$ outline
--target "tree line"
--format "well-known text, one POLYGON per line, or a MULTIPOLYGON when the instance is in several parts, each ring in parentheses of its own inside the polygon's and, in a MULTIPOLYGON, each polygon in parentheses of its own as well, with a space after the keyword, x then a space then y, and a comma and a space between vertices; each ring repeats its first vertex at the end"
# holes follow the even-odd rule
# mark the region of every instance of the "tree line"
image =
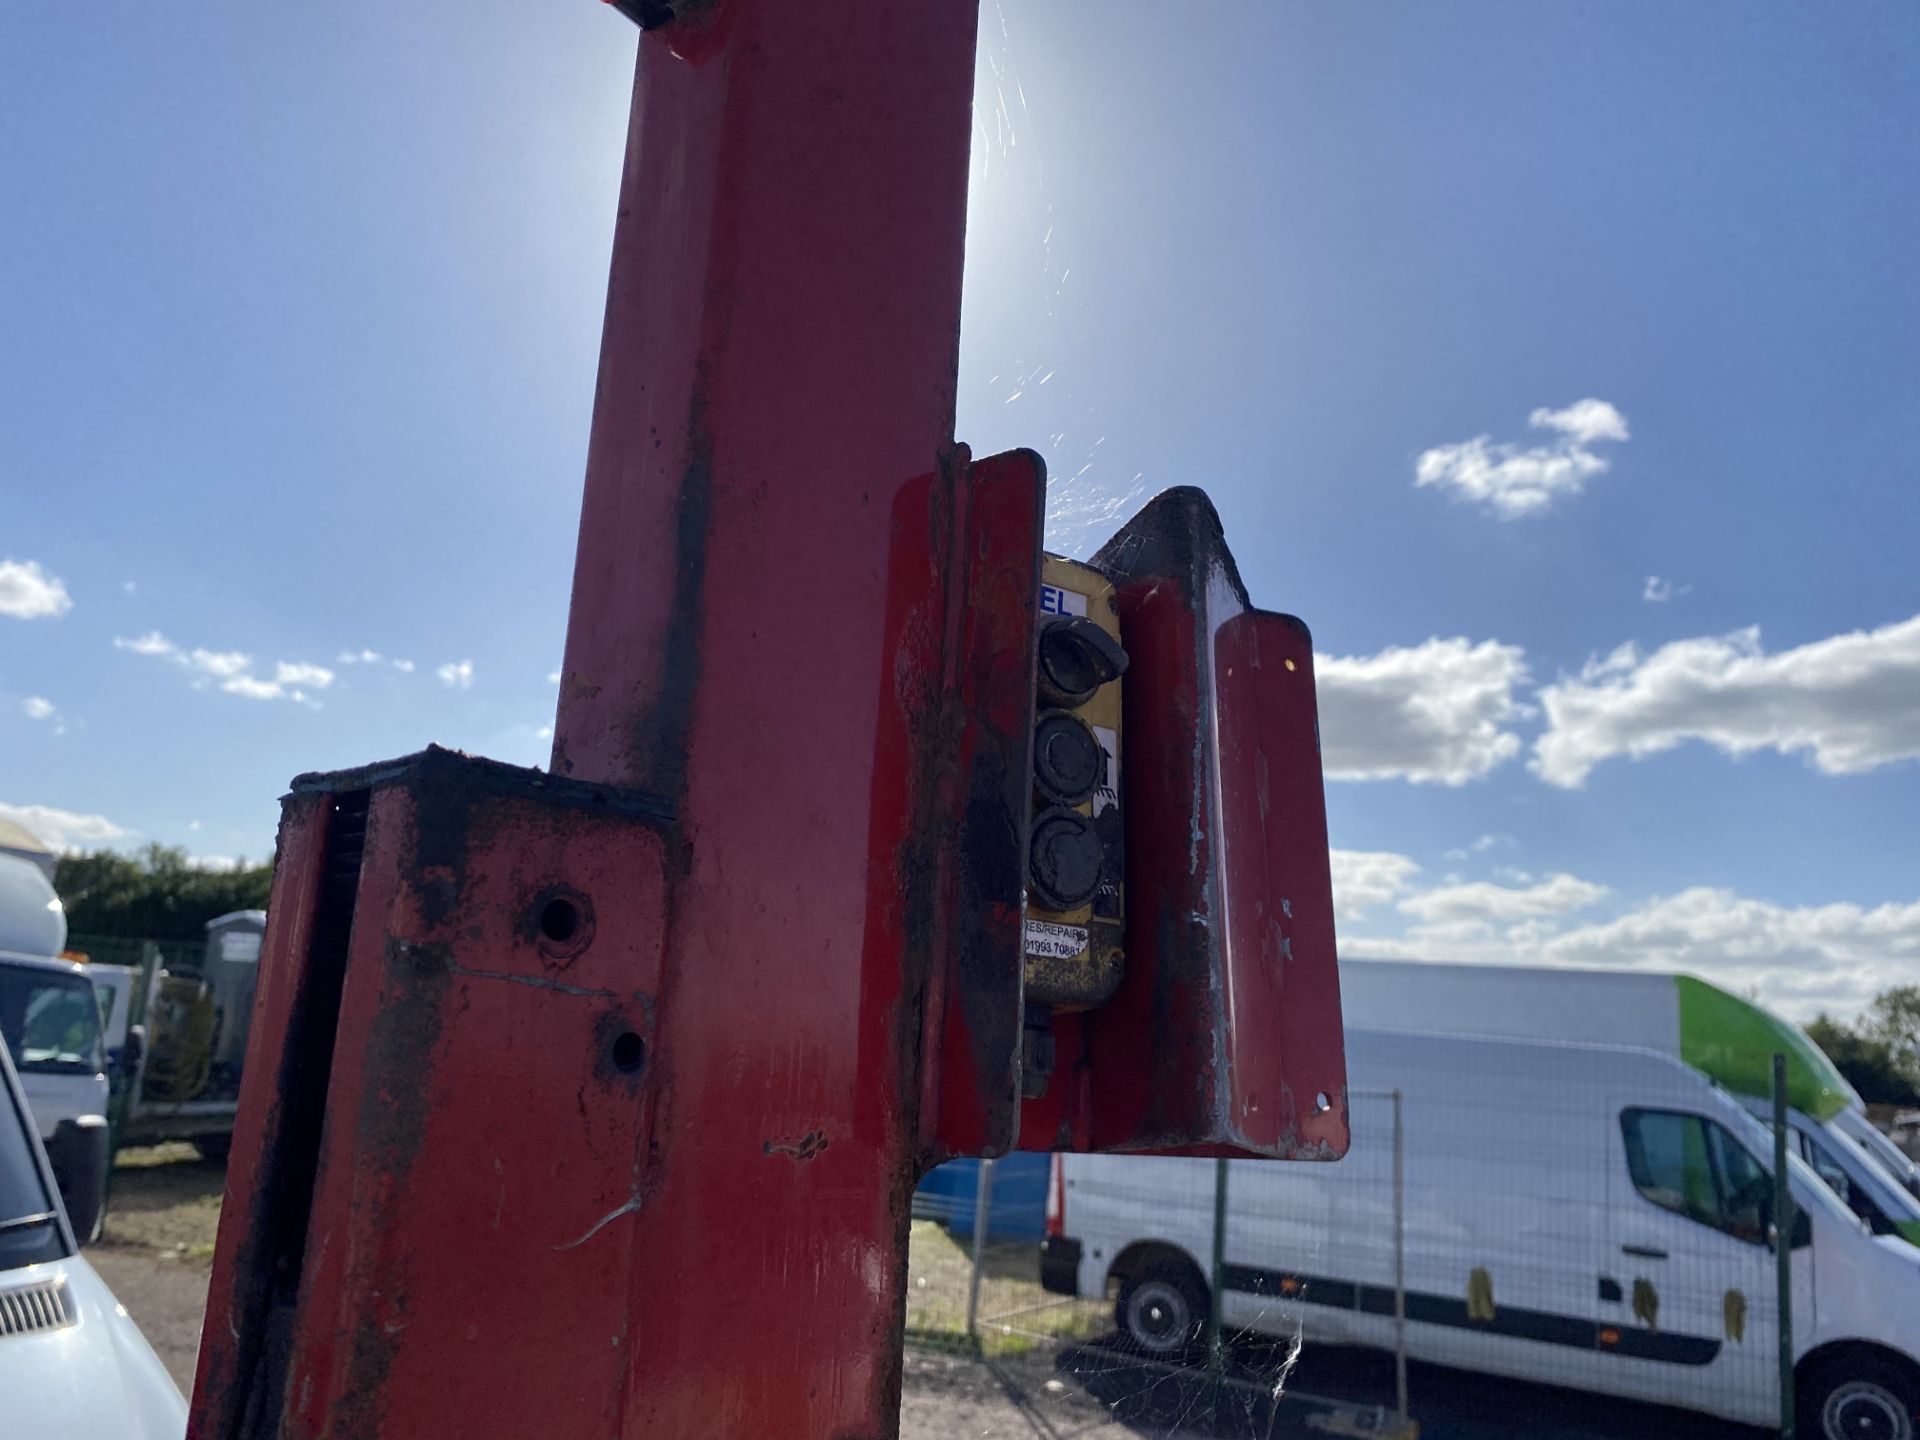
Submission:
POLYGON ((1920 986, 1900 986, 1879 994, 1855 1022, 1839 1020, 1822 1013, 1806 1027, 1807 1033, 1869 1104, 1920 1105, 1920 986))
POLYGON ((128 855, 110 851, 64 856, 58 860, 53 883, 64 904, 70 932, 77 936, 124 937, 166 941, 203 939, 207 921, 237 910, 266 908, 272 873, 271 863, 215 869, 194 864, 185 849, 154 844, 128 855))
MULTIPOLYGON (((130 855, 109 851, 63 856, 58 862, 54 884, 65 905, 70 930, 74 935, 169 940, 200 940, 207 921, 236 910, 266 908, 272 873, 270 862, 215 870, 194 864, 185 849, 152 844, 130 855)), ((1880 993, 1857 1020, 1849 1022, 1822 1013, 1806 1027, 1808 1034, 1869 1103, 1920 1105, 1920 986, 1902 986, 1880 993)))

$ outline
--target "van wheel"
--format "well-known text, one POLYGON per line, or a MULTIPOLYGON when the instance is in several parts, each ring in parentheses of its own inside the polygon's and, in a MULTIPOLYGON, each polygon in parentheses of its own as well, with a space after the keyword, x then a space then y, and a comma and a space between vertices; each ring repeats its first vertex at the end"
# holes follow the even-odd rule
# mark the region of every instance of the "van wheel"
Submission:
POLYGON ((1128 1275, 1120 1290, 1116 1307, 1116 1324, 1126 1339, 1141 1350, 1154 1355, 1172 1355, 1186 1350, 1195 1342, 1204 1327, 1209 1311, 1206 1287, 1191 1265, 1181 1261, 1161 1261, 1141 1266, 1128 1275))
POLYGON ((1916 1417, 1920 1415, 1920 1388, 1912 1371, 1891 1359, 1871 1354, 1855 1354, 1817 1366, 1799 1388, 1799 1434, 1809 1440, 1915 1440, 1916 1417))

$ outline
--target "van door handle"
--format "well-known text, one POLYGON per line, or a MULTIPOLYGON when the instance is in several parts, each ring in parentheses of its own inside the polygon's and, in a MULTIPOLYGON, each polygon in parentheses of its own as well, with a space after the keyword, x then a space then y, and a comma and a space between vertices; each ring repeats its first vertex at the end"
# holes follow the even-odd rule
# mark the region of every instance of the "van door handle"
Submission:
POLYGON ((1621 1247, 1623 1253, 1632 1256, 1653 1259, 1663 1259, 1668 1258, 1668 1252, 1664 1249, 1628 1244, 1621 1247))

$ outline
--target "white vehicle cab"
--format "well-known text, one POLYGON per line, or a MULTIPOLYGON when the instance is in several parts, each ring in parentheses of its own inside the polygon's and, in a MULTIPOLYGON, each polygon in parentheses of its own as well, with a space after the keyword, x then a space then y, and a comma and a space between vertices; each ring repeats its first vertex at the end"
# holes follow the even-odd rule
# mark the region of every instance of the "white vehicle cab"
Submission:
POLYGON ((1888 1134, 1875 1125, 1867 1115, 1864 1104, 1857 1102, 1836 1115, 1831 1122, 1832 1126, 1853 1139, 1898 1183, 1916 1198, 1920 1198, 1920 1167, 1894 1141, 1888 1134))
MULTIPOLYGON (((1770 1133, 1726 1093, 1671 1056, 1639 1048, 1348 1030, 1346 1059, 1353 1090, 1403 1092, 1406 1348, 1413 1359, 1768 1424, 1778 1417, 1778 1341, 1770 1133)), ((1222 1318, 1224 1325, 1339 1344, 1393 1344, 1395 1267, 1390 1108, 1356 1104, 1351 1152, 1339 1163, 1229 1163, 1222 1318)), ((1791 1155, 1793 1344, 1803 1437, 1912 1440, 1920 1410, 1920 1251, 1897 1238, 1873 1236, 1800 1159, 1791 1155)), ((1098 1298, 1117 1288, 1117 1324, 1147 1351, 1172 1352, 1189 1344, 1208 1313, 1213 1204, 1212 1161, 1107 1155, 1059 1156, 1041 1272, 1048 1289, 1098 1298)))
POLYGON ((1344 959, 1341 965, 1343 1017, 1354 1028, 1642 1046, 1674 1056, 1718 1084, 1762 1118, 1770 1116, 1771 1056, 1785 1055, 1793 1148, 1877 1234, 1896 1235, 1920 1246, 1920 1188, 1909 1182, 1913 1168, 1884 1137, 1877 1137, 1896 1160, 1889 1160, 1861 1131, 1873 1132, 1856 1091, 1800 1028, 1755 1002, 1686 974, 1344 959))
POLYGON ((83 966, 57 957, 67 935, 64 912, 43 872, 15 857, 0 855, 0 1034, 15 1059, 37 1131, 44 1142, 72 1222, 85 1241, 96 1239, 103 1221, 111 1149, 107 1115, 109 1089, 98 998, 83 966))
POLYGON ((126 1073, 132 1068, 127 1057, 126 1046, 131 1038, 138 1046, 141 1027, 129 1024, 134 998, 134 990, 141 977, 141 972, 137 967, 90 962, 85 965, 85 972, 94 987, 102 1018, 102 1042, 110 1073, 126 1073))
POLYGON ((0 1044, 0 1434, 65 1440, 178 1440, 185 1432, 188 1409, 180 1392, 123 1307, 79 1253, 45 1157, 29 1123, 25 1098, 4 1046, 0 1044))

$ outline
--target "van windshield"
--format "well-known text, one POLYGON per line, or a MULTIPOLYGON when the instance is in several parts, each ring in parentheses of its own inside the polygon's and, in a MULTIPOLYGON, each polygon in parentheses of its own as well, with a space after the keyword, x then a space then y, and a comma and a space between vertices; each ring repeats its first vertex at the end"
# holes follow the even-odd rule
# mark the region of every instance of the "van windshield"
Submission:
POLYGON ((53 1201, 37 1164, 25 1117, 0 1066, 0 1271, 64 1258, 67 1252, 53 1201))
POLYGON ((100 1047, 100 1011, 93 987, 83 976, 0 961, 0 1031, 21 1074, 91 1074, 105 1069, 100 1047))
POLYGON ((1846 1189, 1832 1187, 1879 1233, 1907 1233, 1920 1224, 1920 1200, 1887 1174, 1864 1147, 1850 1135, 1830 1125, 1821 1130, 1818 1140, 1808 1135, 1810 1158, 1818 1171, 1822 1161, 1849 1170, 1860 1179, 1846 1189))
MULTIPOLYGON (((1790 1147, 1788 1157, 1789 1175, 1795 1183, 1795 1202, 1803 1207, 1818 1206, 1839 1223, 1858 1227, 1862 1222, 1807 1162, 1790 1147)), ((1727 1107, 1728 1115, 1745 1145, 1756 1157, 1764 1157, 1763 1166, 1771 1173, 1773 1133, 1770 1125, 1763 1122, 1736 1102, 1727 1107)))
POLYGON ((1911 1194, 1920 1183, 1920 1175, 1911 1159, 1888 1137, 1863 1116, 1847 1111, 1833 1121, 1834 1125, 1856 1143, 1890 1181, 1911 1194))

